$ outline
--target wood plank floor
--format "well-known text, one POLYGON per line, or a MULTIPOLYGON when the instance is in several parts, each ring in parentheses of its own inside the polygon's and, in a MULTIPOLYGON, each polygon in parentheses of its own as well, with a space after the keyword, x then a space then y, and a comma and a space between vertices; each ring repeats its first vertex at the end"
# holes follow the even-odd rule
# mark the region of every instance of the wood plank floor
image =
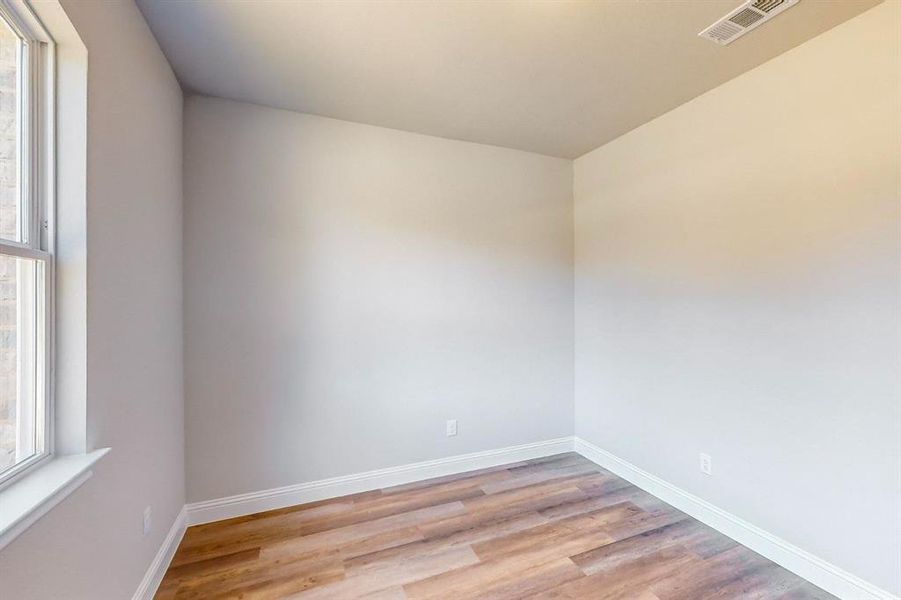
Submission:
POLYGON ((704 599, 824 599, 833 597, 578 455, 571 453, 274 511, 189 528, 155 598, 163 600, 238 598, 269 599, 422 599, 426 598, 699 600, 704 599))

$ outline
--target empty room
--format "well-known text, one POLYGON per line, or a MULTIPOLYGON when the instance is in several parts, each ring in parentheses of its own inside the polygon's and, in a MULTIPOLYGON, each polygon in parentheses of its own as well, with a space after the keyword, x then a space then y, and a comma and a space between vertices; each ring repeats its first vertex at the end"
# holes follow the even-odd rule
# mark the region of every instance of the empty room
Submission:
POLYGON ((901 600, 901 0, 0 0, 0 600, 734 600, 901 600))

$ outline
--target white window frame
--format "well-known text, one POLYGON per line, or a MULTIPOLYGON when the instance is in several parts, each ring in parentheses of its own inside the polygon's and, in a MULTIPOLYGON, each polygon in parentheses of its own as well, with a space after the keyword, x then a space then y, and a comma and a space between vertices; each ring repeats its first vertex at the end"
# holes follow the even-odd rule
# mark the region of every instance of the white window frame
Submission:
POLYGON ((53 40, 25 0, 0 0, 0 16, 22 40, 20 67, 24 75, 19 77, 18 98, 21 122, 21 135, 19 149, 19 175, 21 204, 19 219, 23 238, 21 242, 0 239, 0 253, 23 258, 41 260, 44 264, 42 281, 35 282, 38 293, 43 295, 44 317, 36 324, 37 336, 43 339, 44 351, 39 358, 36 397, 37 411, 42 427, 36 429, 39 451, 0 474, 0 490, 5 488, 51 458, 54 450, 53 372, 54 344, 54 243, 55 191, 54 158, 55 90, 54 61, 55 49, 53 40))

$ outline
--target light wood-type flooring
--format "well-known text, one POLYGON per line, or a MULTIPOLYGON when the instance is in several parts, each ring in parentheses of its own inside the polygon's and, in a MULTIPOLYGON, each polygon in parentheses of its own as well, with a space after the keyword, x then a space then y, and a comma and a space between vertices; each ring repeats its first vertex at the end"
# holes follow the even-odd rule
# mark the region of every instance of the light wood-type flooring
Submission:
POLYGON ((238 598, 269 599, 382 599, 599 599, 674 600, 731 599, 824 599, 832 596, 576 454, 570 453, 263 513, 189 528, 155 598, 163 600, 238 598))

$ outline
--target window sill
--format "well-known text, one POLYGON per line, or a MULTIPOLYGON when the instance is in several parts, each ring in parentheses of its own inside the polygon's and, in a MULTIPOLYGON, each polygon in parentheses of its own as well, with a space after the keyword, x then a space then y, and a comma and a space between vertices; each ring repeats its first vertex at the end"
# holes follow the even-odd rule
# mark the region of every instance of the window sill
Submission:
POLYGON ((91 477, 93 465, 111 449, 104 448, 89 453, 55 457, 0 492, 0 551, 6 546, 91 477))

